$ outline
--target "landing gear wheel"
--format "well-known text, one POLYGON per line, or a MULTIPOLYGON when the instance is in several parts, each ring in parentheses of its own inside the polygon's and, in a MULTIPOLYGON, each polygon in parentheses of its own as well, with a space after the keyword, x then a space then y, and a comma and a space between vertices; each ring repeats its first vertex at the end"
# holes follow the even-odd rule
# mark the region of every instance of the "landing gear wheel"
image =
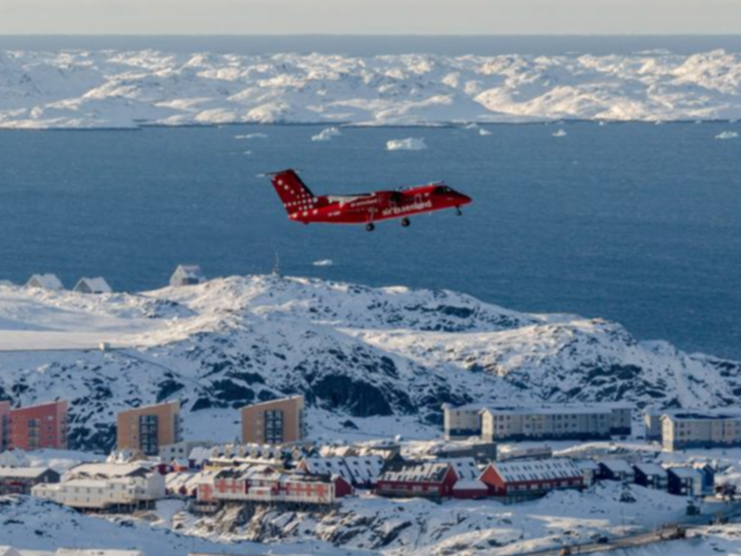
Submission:
POLYGON ((401 221, 401 226, 404 227, 409 227, 411 223, 409 219, 410 218, 403 218, 401 221))
POLYGON ((372 222, 368 222, 365 227, 366 231, 370 232, 374 231, 375 227, 375 226, 372 222))
POLYGON ((460 208, 461 207, 455 207, 456 211, 456 215, 458 216, 462 216, 463 213, 462 212, 460 208))

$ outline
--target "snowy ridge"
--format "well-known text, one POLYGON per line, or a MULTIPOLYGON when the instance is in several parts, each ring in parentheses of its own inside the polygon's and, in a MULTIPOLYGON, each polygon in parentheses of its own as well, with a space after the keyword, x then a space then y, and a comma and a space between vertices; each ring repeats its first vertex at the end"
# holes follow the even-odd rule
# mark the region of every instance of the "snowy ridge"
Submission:
POLYGON ((297 392, 306 395, 314 435, 327 431, 339 438, 347 419, 363 420, 398 430, 400 418, 408 432, 421 425, 439 427, 441 403, 484 402, 497 399, 534 400, 635 401, 638 405, 705 407, 732 405, 741 391, 741 364, 700 355, 688 355, 663 342, 638 342, 618 324, 570 315, 539 315, 514 312, 448 291, 412 290, 400 287, 378 289, 314 279, 253 276, 213 280, 202 285, 137 294, 92 295, 0 287, 0 396, 25 405, 58 398, 70 399, 72 448, 111 448, 115 413, 130 406, 177 398, 183 402, 186 437, 220 434, 229 441, 238 434, 236 407, 297 392), (99 342, 107 342, 109 351, 98 350, 99 342))
POLYGON ((130 128, 145 124, 174 125, 244 123, 350 123, 372 125, 432 125, 442 123, 479 121, 500 122, 564 119, 584 119, 656 121, 741 118, 741 54, 721 50, 687 56, 656 52, 603 56, 526 56, 522 55, 480 56, 403 55, 368 57, 282 54, 251 56, 201 53, 186 55, 152 51, 14 51, 0 52, 0 127, 24 129, 67 128, 130 128))

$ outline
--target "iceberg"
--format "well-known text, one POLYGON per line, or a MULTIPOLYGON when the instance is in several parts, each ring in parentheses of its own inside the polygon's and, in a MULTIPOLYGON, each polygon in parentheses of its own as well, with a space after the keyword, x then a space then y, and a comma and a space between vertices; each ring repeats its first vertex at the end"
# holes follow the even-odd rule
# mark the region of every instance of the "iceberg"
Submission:
POLYGON ((562 129, 560 129, 558 130, 551 135, 554 137, 563 137, 567 136, 567 132, 564 130, 562 129))
POLYGON ((735 139, 739 137, 738 133, 734 131, 724 131, 714 137, 717 139, 724 140, 731 139, 735 139))
POLYGON ((390 151, 404 150, 411 151, 417 151, 427 149, 427 146, 423 139, 419 138, 408 138, 404 139, 391 140, 387 142, 386 148, 390 151))
POLYGON ((318 134, 312 137, 312 141, 319 142, 325 141, 329 141, 333 138, 342 135, 341 131, 335 127, 331 127, 324 130, 318 134))
POLYGON ((320 267, 324 267, 333 266, 334 264, 333 260, 329 259, 322 259, 324 260, 319 260, 312 263, 314 265, 312 266, 320 267))
POLYGON ((482 128, 480 129, 479 130, 479 135, 482 136, 489 136, 493 134, 488 130, 483 128, 482 128))
POLYGON ((240 140, 261 139, 267 139, 268 135, 264 133, 258 133, 260 132, 256 133, 246 134, 241 135, 237 135, 233 138, 240 140))

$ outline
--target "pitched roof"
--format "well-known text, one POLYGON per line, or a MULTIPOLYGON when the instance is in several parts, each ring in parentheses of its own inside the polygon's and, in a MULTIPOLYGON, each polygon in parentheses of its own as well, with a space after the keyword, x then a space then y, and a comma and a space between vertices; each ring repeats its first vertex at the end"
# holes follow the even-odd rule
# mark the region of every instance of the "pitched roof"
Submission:
POLYGON ((451 465, 447 463, 416 463, 404 463, 397 469, 385 471, 379 478, 379 480, 395 482, 412 482, 423 483, 428 482, 437 483, 442 481, 447 473, 451 469, 451 465))
POLYGON ((36 287, 53 290, 61 290, 65 288, 62 283, 56 275, 52 274, 33 274, 27 283, 27 286, 36 287))
POLYGON ((612 472, 616 472, 633 473, 633 467, 624 460, 620 459, 612 459, 610 460, 606 460, 600 461, 600 464, 605 466, 607 468, 612 472))
POLYGON ((26 467, 24 468, 0 468, 0 477, 7 478, 26 478, 33 479, 39 477, 52 469, 41 467, 26 467))
POLYGON ((309 472, 319 474, 339 475, 348 482, 356 484, 361 484, 369 482, 374 482, 382 472, 385 462, 381 456, 375 455, 368 456, 341 456, 325 457, 317 456, 307 457, 303 459, 309 472))
POLYGON ((645 475, 666 475, 666 470, 658 464, 648 463, 639 463, 634 465, 634 468, 641 471, 645 475))
POLYGON ((558 479, 582 477, 582 472, 571 460, 563 459, 545 459, 534 461, 518 461, 499 463, 490 463, 491 467, 507 482, 515 482, 538 481, 558 479))
POLYGON ((76 291, 80 291, 85 284, 88 289, 94 293, 111 293, 112 290, 106 280, 102 277, 96 277, 92 278, 84 277, 78 281, 73 290, 76 291))
POLYGON ((459 480, 475 480, 481 475, 481 471, 473 457, 462 457, 460 458, 442 458, 435 461, 442 463, 448 463, 453 467, 459 480))

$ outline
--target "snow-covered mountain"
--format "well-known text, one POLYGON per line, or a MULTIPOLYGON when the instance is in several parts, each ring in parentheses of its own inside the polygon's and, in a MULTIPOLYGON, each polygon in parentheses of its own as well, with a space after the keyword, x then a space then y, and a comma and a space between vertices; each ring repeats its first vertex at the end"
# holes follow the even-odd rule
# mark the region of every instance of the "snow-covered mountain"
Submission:
POLYGON ((741 363, 682 353, 664 342, 638 342, 618 324, 570 315, 539 315, 514 312, 457 293, 396 287, 378 289, 314 279, 255 276, 218 279, 201 285, 136 294, 91 295, 0 286, 0 396, 24 405, 63 397, 71 401, 71 439, 74 447, 107 449, 112 445, 116 412, 130 406, 177 398, 183 401, 186 435, 232 440, 238 433, 236 408, 255 401, 298 392, 307 396, 314 433, 343 427, 377 432, 386 422, 388 431, 440 426, 440 404, 502 399, 593 400, 632 400, 640 406, 724 406, 735 402, 741 389, 741 363), (104 341, 111 349, 98 349, 104 341))
POLYGON ((466 121, 506 122, 558 119, 659 120, 741 119, 741 54, 716 51, 687 56, 660 52, 647 52, 630 55, 527 56, 523 55, 478 56, 404 55, 365 57, 283 54, 252 56, 199 53, 187 55, 153 51, 73 51, 52 52, 0 51, 0 128, 132 128, 144 123, 164 125, 299 122, 346 122, 371 125, 420 125, 466 121))

